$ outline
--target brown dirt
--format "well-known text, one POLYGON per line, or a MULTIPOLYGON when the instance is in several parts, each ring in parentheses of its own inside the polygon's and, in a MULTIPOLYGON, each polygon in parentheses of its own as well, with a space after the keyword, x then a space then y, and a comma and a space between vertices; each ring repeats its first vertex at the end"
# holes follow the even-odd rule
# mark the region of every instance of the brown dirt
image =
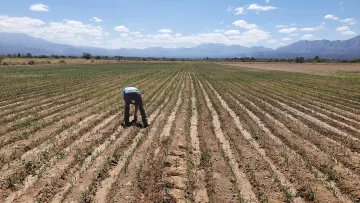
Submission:
POLYGON ((358 64, 348 64, 338 63, 334 64, 326 63, 319 63, 315 64, 309 63, 300 64, 292 63, 263 63, 259 62, 253 63, 240 62, 238 63, 220 63, 227 66, 251 68, 253 68, 267 70, 272 70, 287 71, 294 72, 317 73, 334 73, 340 71, 360 71, 360 65, 358 64))

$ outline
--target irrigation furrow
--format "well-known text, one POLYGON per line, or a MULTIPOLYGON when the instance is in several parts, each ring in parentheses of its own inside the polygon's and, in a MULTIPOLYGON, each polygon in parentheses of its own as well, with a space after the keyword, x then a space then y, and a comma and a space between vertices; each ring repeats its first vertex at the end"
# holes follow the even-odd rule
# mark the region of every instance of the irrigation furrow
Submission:
MULTIPOLYGON (((112 115, 96 126, 89 132, 84 135, 80 138, 78 139, 69 146, 62 150, 62 154, 66 155, 67 154, 71 152, 75 147, 83 143, 84 142, 88 142, 92 139, 94 139, 94 135, 95 135, 97 131, 104 127, 116 117, 116 115, 112 115)), ((5 202, 11 202, 17 197, 18 197, 28 190, 29 188, 33 186, 38 179, 38 177, 31 175, 25 178, 25 179, 23 188, 11 194, 6 198, 5 202)), ((59 158, 56 156, 49 160, 49 162, 44 165, 39 169, 34 173, 36 174, 42 174, 45 170, 53 165, 57 162, 59 158)))
MULTIPOLYGON (((341 191, 343 191, 343 193, 347 193, 347 189, 343 189, 342 183, 339 183, 340 190, 331 179, 335 178, 339 175, 343 180, 347 180, 346 184, 350 185, 345 187, 350 188, 355 188, 360 187, 355 182, 351 183, 352 179, 358 180, 359 178, 348 169, 344 168, 344 166, 332 158, 325 154, 315 146, 311 143, 306 140, 300 139, 292 133, 280 122, 275 119, 277 125, 280 125, 280 129, 289 132, 290 138, 285 138, 287 139, 287 143, 296 148, 300 149, 299 153, 300 153, 304 156, 314 165, 320 170, 326 173, 326 174, 321 173, 320 171, 316 170, 310 166, 309 167, 314 173, 316 177, 319 177, 326 186, 336 194, 336 196, 344 202, 349 202, 348 198, 344 196, 341 191), (330 182, 327 176, 331 176, 330 182), (316 157, 322 157, 314 160, 315 157, 316 157), (308 154, 302 154, 307 151, 308 154), (337 163, 337 165, 331 164, 333 163, 337 163), (330 170, 326 169, 330 166, 330 170), (296 144, 295 140, 298 140, 296 144), (301 148, 305 148, 305 151, 301 148), (333 175, 327 175, 329 174, 335 174, 333 175)), ((288 114, 280 110, 265 102, 266 101, 258 100, 268 106, 271 110, 277 114, 281 114, 288 117, 296 123, 302 124, 301 122, 295 118, 288 114)))
POLYGON ((236 179, 238 189, 239 189, 243 199, 248 202, 258 202, 257 198, 252 189, 252 187, 248 180, 247 180, 246 176, 243 172, 239 170, 239 164, 237 163, 233 153, 231 150, 230 145, 228 141, 225 137, 223 133, 221 128, 219 119, 217 114, 215 110, 212 105, 211 101, 208 95, 205 91, 203 86, 201 82, 198 80, 199 83, 206 101, 206 104, 212 115, 212 122, 213 124, 216 137, 218 138, 226 155, 229 159, 230 164, 233 171, 235 175, 237 180, 236 179))
MULTIPOLYGON (((284 187, 289 189, 289 190, 293 195, 297 194, 297 191, 291 183, 277 168, 271 160, 271 159, 267 157, 264 150, 260 148, 259 144, 256 141, 249 132, 245 129, 241 123, 239 118, 235 113, 227 104, 222 98, 216 90, 212 87, 210 83, 207 82, 207 83, 223 106, 229 113, 237 127, 241 132, 244 137, 257 151, 262 157, 269 165, 273 171, 277 176, 279 180, 284 187)), ((295 198, 295 202, 303 202, 304 200, 300 198, 295 198)), ((203 87, 201 83, 200 83, 202 87, 203 87)))
MULTIPOLYGON (((281 141, 282 140, 275 135, 274 135, 261 120, 261 119, 256 116, 253 112, 248 109, 242 104, 232 96, 230 94, 230 98, 234 100, 240 108, 246 111, 248 115, 252 118, 263 131, 278 145, 285 148, 288 152, 290 154, 295 156, 300 160, 298 161, 304 164, 305 162, 301 156, 291 149, 281 141)), ((326 187, 330 187, 334 190, 335 190, 337 195, 336 195, 341 201, 342 202, 352 202, 340 192, 340 189, 335 186, 333 182, 327 181, 324 179, 325 175, 319 171, 314 169, 312 169, 315 174, 315 178, 316 177, 322 178, 322 182, 324 183, 326 187)), ((270 115, 263 111, 253 103, 245 98, 243 99, 247 101, 248 101, 252 107, 253 107, 263 114, 270 120, 271 120, 282 129, 286 131, 288 134, 292 136, 290 139, 298 139, 298 137, 293 134, 289 129, 280 122, 270 115)), ((304 147, 308 147, 311 149, 306 149, 313 152, 314 149, 317 153, 321 151, 315 146, 311 143, 304 140, 301 140, 305 143, 302 143, 304 147)), ((326 189, 320 185, 316 185, 316 181, 313 180, 310 184, 315 186, 312 187, 316 188, 324 193, 325 193, 326 189)), ((315 197, 317 192, 318 191, 315 191, 315 197)))
MULTIPOLYGON (((36 121, 40 119, 49 120, 56 115, 59 111, 63 111, 76 105, 84 101, 89 101, 89 99, 101 94, 101 92, 97 93, 99 86, 95 86, 97 87, 91 87, 93 91, 87 92, 89 91, 83 91, 83 93, 78 95, 76 94, 75 93, 74 97, 67 98, 65 99, 69 100, 68 104, 61 108, 52 112, 50 110, 50 113, 48 108, 47 112, 43 115, 37 115, 41 117, 32 119, 32 122, 36 121), (98 94, 91 96, 93 97, 87 96, 89 97, 83 99, 81 98, 87 95, 91 95, 92 93, 96 93, 98 94), (78 100, 75 99, 77 98, 78 100)), ((103 89, 107 92, 111 92, 116 89, 116 87, 124 83, 126 83, 126 81, 131 81, 134 79, 130 78, 129 79, 123 80, 116 80, 116 81, 109 84, 109 87, 104 87, 103 89)), ((152 78, 153 77, 149 77, 139 81, 139 83, 142 83, 152 78)), ((19 130, 16 124, 17 123, 12 123, 13 127, 15 130, 19 130)), ((61 101, 57 101, 56 103, 60 103, 60 105, 63 105, 61 101)), ((6 133, 9 133, 9 130, 7 130, 6 133)))
POLYGON ((205 203, 209 202, 209 198, 207 194, 205 178, 205 173, 204 169, 198 168, 200 169, 195 169, 200 166, 201 156, 200 145, 200 141, 198 135, 198 128, 197 130, 198 122, 198 116, 194 86, 192 77, 190 75, 191 83, 191 110, 192 114, 191 119, 190 133, 191 141, 191 150, 193 157, 192 159, 194 163, 194 167, 191 172, 194 176, 195 180, 193 180, 194 184, 194 193, 193 191, 194 201, 197 203, 203 202, 205 203))
MULTIPOLYGON (((150 131, 151 132, 156 131, 156 126, 152 126, 149 131, 139 131, 135 137, 133 138, 134 142, 123 152, 123 157, 112 170, 109 171, 109 177, 102 181, 101 182, 99 187, 94 198, 96 202, 105 202, 107 197, 107 195, 113 184, 116 180, 116 178, 122 169, 124 167, 127 160, 133 154, 137 147, 139 141, 143 139, 142 137, 148 132, 150 131)), ((165 100, 158 108, 154 113, 149 116, 149 122, 152 123, 158 116, 161 111, 168 102, 170 98, 168 94, 168 96, 165 100)), ((150 140, 153 135, 149 134, 148 133, 147 140, 150 140)))
MULTIPOLYGON (((110 159, 106 158, 108 156, 114 152, 110 152, 116 150, 118 145, 119 146, 123 144, 121 143, 126 140, 129 133, 129 132, 124 135, 117 141, 106 149, 105 153, 102 153, 99 157, 95 159, 93 166, 91 166, 91 168, 86 170, 82 176, 80 173, 82 179, 81 184, 77 184, 77 179, 72 178, 72 180, 74 180, 71 185, 68 184, 63 187, 60 191, 60 192, 56 194, 53 200, 54 201, 56 201, 69 198, 72 199, 78 199, 81 195, 83 193, 87 191, 87 188, 91 187, 93 179, 89 178, 93 176, 92 174, 98 170, 100 170, 99 167, 105 163, 103 162, 110 159), (70 193, 68 195, 64 196, 68 193, 70 193), (125 140, 123 139, 126 138, 125 140)), ((155 113, 155 117, 157 109, 154 113, 152 113, 150 117, 153 118, 155 113)), ((83 166, 82 168, 86 169, 87 168, 83 166)), ((156 94, 154 96, 157 100, 156 94)), ((165 91, 160 91, 163 92, 165 91)))
MULTIPOLYGON (((103 100, 101 99, 97 99, 97 103, 89 103, 84 106, 84 105, 83 103, 83 107, 77 109, 76 107, 75 110, 77 111, 73 112, 67 112, 67 114, 73 114, 77 112, 80 112, 88 107, 90 107, 90 105, 93 109, 94 108, 99 105, 100 105, 103 100)), ((116 96, 121 93, 114 93, 113 96, 114 94, 114 99, 118 97, 116 96)), ((39 140, 38 138, 38 140, 40 141, 40 143, 46 141, 43 139, 39 140)), ((36 137, 37 136, 32 136, 31 139, 35 139, 36 137)), ((118 91, 122 91, 118 88, 113 89, 115 90, 118 89, 118 91)), ((24 141, 29 142, 29 139, 26 139, 28 140, 26 140, 24 141)), ((62 122, 58 122, 58 125, 62 124, 60 123, 62 122)), ((108 102, 109 98, 106 100, 104 100, 108 102)), ((41 134, 44 134, 42 131, 41 134)), ((51 118, 47 118, 48 120, 51 118)), ((39 143, 39 142, 37 142, 35 143, 39 143)), ((94 98, 93 100, 95 101, 94 98)), ((111 91, 110 89, 109 91, 111 91)), ((48 132, 47 134, 49 134, 48 132)), ((20 142, 19 144, 21 144, 20 142)), ((51 132, 50 133, 51 135, 51 132)))

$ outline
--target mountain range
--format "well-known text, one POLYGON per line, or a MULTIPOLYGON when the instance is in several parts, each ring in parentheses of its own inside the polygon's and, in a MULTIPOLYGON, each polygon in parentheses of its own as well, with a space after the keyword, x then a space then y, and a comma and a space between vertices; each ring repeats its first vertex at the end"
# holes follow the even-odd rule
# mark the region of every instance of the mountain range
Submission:
POLYGON ((30 53, 34 55, 70 55, 81 56, 84 52, 88 52, 92 55, 109 56, 123 56, 146 57, 163 57, 186 58, 203 58, 207 57, 212 58, 245 57, 266 58, 292 58, 299 57, 312 58, 317 55, 325 59, 348 59, 360 58, 360 35, 356 37, 346 40, 337 40, 333 41, 325 40, 313 40, 315 41, 302 40, 286 46, 275 49, 267 48, 261 46, 247 47, 236 45, 229 46, 222 44, 201 44, 195 47, 189 48, 171 48, 153 47, 142 49, 129 49, 125 48, 117 49, 110 49, 91 47, 76 46, 54 43, 27 35, 20 33, 0 33, 0 55, 19 53, 25 54, 30 53))

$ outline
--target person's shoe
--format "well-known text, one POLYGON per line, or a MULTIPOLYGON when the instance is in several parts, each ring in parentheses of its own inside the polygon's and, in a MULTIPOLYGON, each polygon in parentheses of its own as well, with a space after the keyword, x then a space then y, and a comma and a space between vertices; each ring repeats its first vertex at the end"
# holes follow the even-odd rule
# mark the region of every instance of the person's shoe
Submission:
POLYGON ((143 128, 145 128, 149 126, 149 123, 147 122, 143 122, 143 128))
POLYGON ((126 122, 122 124, 124 128, 125 127, 130 127, 132 124, 128 122, 126 122))

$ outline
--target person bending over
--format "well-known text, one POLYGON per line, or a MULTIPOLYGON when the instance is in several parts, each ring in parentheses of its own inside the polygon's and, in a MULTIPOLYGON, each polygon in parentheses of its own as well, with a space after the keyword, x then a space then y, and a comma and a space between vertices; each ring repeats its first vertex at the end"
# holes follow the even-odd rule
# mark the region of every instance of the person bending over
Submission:
POLYGON ((130 104, 136 105, 135 106, 134 120, 136 123, 137 119, 137 111, 140 110, 141 118, 142 116, 143 127, 147 127, 149 126, 146 113, 144 108, 143 105, 141 94, 141 93, 137 88, 133 87, 125 87, 122 93, 123 98, 125 102, 125 106, 124 121, 126 126, 130 126, 129 117, 130 104))

